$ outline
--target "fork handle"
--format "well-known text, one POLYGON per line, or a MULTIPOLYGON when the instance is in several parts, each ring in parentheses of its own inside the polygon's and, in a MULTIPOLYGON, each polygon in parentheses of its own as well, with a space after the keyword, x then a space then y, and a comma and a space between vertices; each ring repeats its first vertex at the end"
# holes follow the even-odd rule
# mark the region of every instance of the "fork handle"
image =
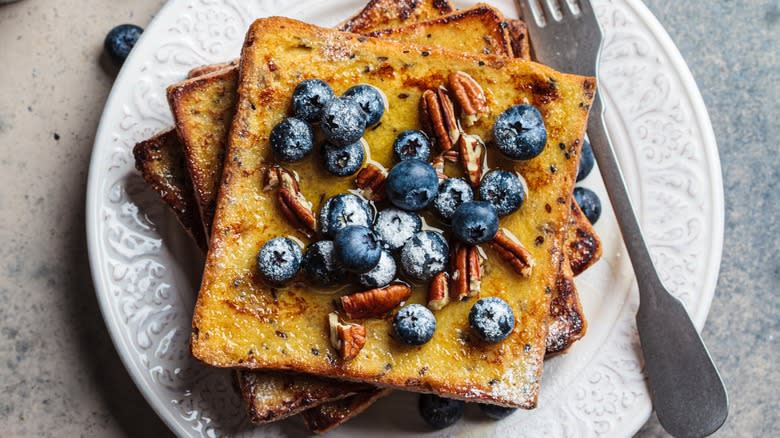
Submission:
POLYGON ((710 435, 722 425, 728 415, 728 402, 725 387, 707 350, 681 302, 668 293, 660 281, 647 248, 604 123, 602 101, 598 93, 593 103, 588 123, 588 135, 626 246, 637 280, 640 298, 640 306, 636 318, 650 392, 659 421, 669 433, 677 437, 698 437, 710 435))
MULTIPOLYGON (((625 182, 614 152, 605 124, 603 115, 604 111, 601 95, 597 93, 593 102, 588 120, 587 133, 613 208, 641 291, 647 286, 661 284, 651 260, 651 257, 631 202, 625 182)), ((655 296, 641 296, 641 302, 649 304, 655 300, 655 296)))

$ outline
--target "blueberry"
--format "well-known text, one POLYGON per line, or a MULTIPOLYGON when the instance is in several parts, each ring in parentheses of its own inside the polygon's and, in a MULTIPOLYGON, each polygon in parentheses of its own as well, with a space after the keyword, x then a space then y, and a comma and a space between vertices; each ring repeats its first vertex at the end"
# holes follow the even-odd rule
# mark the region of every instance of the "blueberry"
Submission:
POLYGON ((600 217, 602 208, 600 200, 597 194, 591 190, 583 187, 576 187, 574 190, 574 197, 577 203, 592 225, 596 223, 600 217))
POLYGON ((580 181, 589 175, 593 168, 595 163, 595 159, 590 142, 587 138, 585 138, 582 146, 576 181, 580 181))
POLYGON ((143 29, 135 25, 129 24, 123 24, 115 27, 108 33, 104 41, 104 49, 107 54, 115 65, 121 66, 140 37, 143 31, 143 29))
POLYGON ((464 203, 473 200, 473 192, 469 183, 461 178, 447 178, 439 186, 438 193, 433 203, 433 207, 442 219, 449 221, 457 208, 464 203))
POLYGON ((270 145, 281 161, 293 162, 300 161, 313 149, 314 133, 310 125, 303 120, 291 117, 284 120, 275 126, 272 130, 270 136, 270 145))
POLYGON ((508 337, 514 328, 515 324, 515 319, 514 314, 510 306, 503 299, 496 297, 489 297, 478 300, 473 306, 469 314, 469 322, 476 335, 483 340, 490 343, 495 343, 503 340, 508 337))
POLYGON ((454 236, 459 240, 470 245, 474 245, 490 241, 496 234, 498 230, 498 217, 495 208, 489 203, 485 201, 472 201, 463 204, 456 210, 451 219, 452 231, 454 236))
POLYGON ((335 259, 333 242, 328 240, 324 240, 313 243, 309 246, 303 256, 302 261, 302 268, 315 285, 327 286, 341 281, 344 276, 345 272, 338 264, 335 259))
POLYGON ((403 272, 413 280, 426 281, 432 278, 447 267, 449 249, 446 240, 442 234, 434 231, 426 230, 417 233, 403 245, 400 255, 400 261, 403 272))
POLYGON ((333 98, 323 109, 320 120, 320 126, 327 139, 333 144, 344 146, 357 142, 363 135, 366 125, 366 120, 365 115, 356 101, 342 98, 333 98))
POLYGON ((302 256, 300 247, 296 242, 289 238, 283 237, 277 237, 265 243, 257 255, 256 260, 257 269, 266 280, 274 284, 283 284, 294 278, 300 268, 302 256))
POLYGON ((326 142, 323 146, 322 150, 325 168, 330 173, 337 176, 347 176, 356 173, 362 166, 365 156, 365 146, 362 139, 360 141, 343 146, 334 145, 332 142, 326 142))
POLYGON ((520 160, 527 160, 535 157, 541 153, 546 143, 547 133, 542 116, 538 110, 532 105, 523 104, 510 107, 498 116, 493 128, 493 135, 497 148, 505 155, 510 158, 520 160))
POLYGON ((500 420, 504 418, 517 411, 517 408, 505 407, 489 404, 478 404, 481 411, 487 416, 495 420, 500 420))
POLYGON ((412 345, 421 345, 426 343, 433 337, 436 327, 436 319, 432 312, 425 306, 418 304, 410 304, 403 307, 398 311, 393 320, 392 326, 396 335, 402 342, 412 345))
POLYGON ((358 281, 361 285, 370 288, 374 288, 383 287, 387 285, 396 278, 397 267, 394 259, 390 252, 383 250, 378 263, 374 268, 367 272, 359 275, 358 281))
POLYGON ((428 161, 431 151, 431 143, 429 138, 423 131, 415 130, 407 130, 400 133, 397 137, 393 145, 393 150, 394 158, 398 161, 414 158, 424 161, 428 161))
POLYGON ((385 111, 387 106, 387 100, 383 93, 377 88, 373 86, 365 84, 359 84, 348 89, 341 97, 353 100, 360 106, 366 117, 366 126, 371 126, 379 122, 385 111))
POLYGON ((382 250, 376 237, 370 229, 364 226, 356 225, 350 225, 339 230, 336 235, 334 241, 334 252, 336 259, 346 270, 354 272, 363 273, 370 271, 377 265, 381 257, 382 250))
POLYGON ((424 421, 437 430, 445 428, 452 425, 461 419, 464 415, 465 405, 465 401, 444 398, 433 394, 421 394, 419 400, 419 411, 424 421))
POLYGON ((481 199, 488 202, 495 207, 496 213, 500 216, 505 216, 517 210, 522 204, 525 198, 525 189, 519 176, 514 172, 499 169, 488 172, 481 180, 479 188, 479 192, 481 199))
POLYGON ((379 212, 373 227, 375 233, 385 247, 390 250, 395 250, 400 248, 415 234, 421 230, 422 226, 422 220, 417 214, 394 208, 389 208, 379 212))
POLYGON ((418 159, 409 159, 396 164, 389 172, 385 185, 386 194, 391 203, 397 207, 405 210, 416 211, 427 207, 434 199, 438 190, 438 178, 435 171, 431 165, 418 159))
POLYGON ((319 121, 324 107, 334 99, 335 95, 331 87, 324 81, 317 79, 308 79, 299 83, 294 90, 292 97, 292 101, 293 107, 296 117, 311 123, 319 121))
POLYGON ((353 194, 346 193, 334 196, 327 200, 321 209, 319 216, 319 220, 322 232, 325 236, 334 237, 337 231, 349 225, 358 225, 370 227, 373 221, 373 208, 370 202, 361 197, 353 194))

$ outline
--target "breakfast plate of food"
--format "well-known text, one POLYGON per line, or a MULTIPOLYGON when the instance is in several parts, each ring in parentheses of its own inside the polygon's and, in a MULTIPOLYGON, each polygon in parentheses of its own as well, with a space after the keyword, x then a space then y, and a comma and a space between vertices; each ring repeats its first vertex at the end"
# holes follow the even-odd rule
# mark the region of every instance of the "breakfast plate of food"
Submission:
POLYGON ((594 8, 606 35, 599 79, 554 70, 534 61, 533 45, 513 1, 481 3, 434 0, 301 2, 210 0, 187 0, 164 5, 125 62, 106 105, 95 142, 88 183, 87 226, 91 268, 103 316, 125 366, 152 407, 177 436, 193 436, 405 435, 467 436, 631 436, 651 412, 634 318, 638 304, 634 277, 584 130, 596 89, 606 98, 607 124, 661 279, 685 305, 700 330, 706 318, 717 278, 723 232, 723 198, 717 148, 706 110, 688 69, 663 29, 641 3, 633 0, 595 1, 594 8))

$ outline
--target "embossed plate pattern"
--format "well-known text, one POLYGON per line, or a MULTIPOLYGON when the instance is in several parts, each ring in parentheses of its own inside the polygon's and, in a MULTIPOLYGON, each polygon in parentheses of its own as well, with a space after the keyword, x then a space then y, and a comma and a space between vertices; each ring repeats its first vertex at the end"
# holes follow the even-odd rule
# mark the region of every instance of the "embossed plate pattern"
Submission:
MULTIPOLYGON (((190 67, 236 58, 246 29, 256 16, 285 15, 331 27, 364 5, 364 0, 300 1, 293 5, 283 0, 180 0, 168 2, 148 28, 121 71, 107 103, 96 138, 89 175, 87 211, 88 246, 93 277, 104 318, 125 366, 151 405, 177 435, 190 437, 231 435, 252 436, 289 436, 303 433, 301 422, 292 420, 255 428, 245 422, 243 406, 231 387, 229 371, 207 368, 191 358, 188 346, 191 313, 197 291, 202 260, 170 214, 134 171, 131 149, 136 142, 172 125, 163 87, 182 78, 190 67)), ((666 286, 685 303, 698 327, 703 327, 715 287, 720 260, 723 232, 723 192, 717 147, 703 102, 684 61, 658 22, 638 0, 598 0, 594 3, 607 37, 602 62, 602 89, 607 99, 607 121, 657 267, 666 286)), ((596 228, 604 240, 604 260, 577 279, 590 325, 589 334, 566 354, 547 361, 538 409, 516 413, 501 422, 486 422, 474 414, 436 436, 630 436, 643 424, 651 410, 634 321, 639 298, 611 209, 607 204, 596 228)), ((332 434, 336 436, 363 436, 373 431, 389 437, 427 432, 417 417, 413 395, 400 393, 385 399, 332 434)), ((582 182, 607 199, 597 171, 582 182)), ((492 1, 510 17, 518 14, 512 0, 492 1)), ((472 2, 454 2, 461 8, 472 2)))

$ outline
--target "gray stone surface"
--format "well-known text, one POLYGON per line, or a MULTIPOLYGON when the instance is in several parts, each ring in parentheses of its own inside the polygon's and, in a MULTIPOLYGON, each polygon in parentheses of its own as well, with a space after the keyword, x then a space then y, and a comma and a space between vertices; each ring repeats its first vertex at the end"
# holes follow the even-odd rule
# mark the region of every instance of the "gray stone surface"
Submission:
MULTIPOLYGON (((119 361, 99 313, 88 268, 84 227, 85 187, 89 157, 100 112, 112 82, 111 72, 98 63, 104 33, 120 21, 145 25, 164 0, 121 2, 109 0, 27 0, 0 7, 0 147, 0 298, 0 427, 3 436, 171 436, 163 424, 148 406, 119 361)), ((778 208, 778 121, 780 78, 778 61, 780 2, 763 0, 675 2, 648 0, 648 5, 669 32, 689 64, 707 103, 720 147, 726 199, 726 235, 721 276, 704 336, 730 390, 731 415, 719 436, 775 436, 780 429, 778 321, 778 290, 780 275, 778 208)), ((665 435, 656 420, 651 420, 637 436, 648 437, 665 435)))

